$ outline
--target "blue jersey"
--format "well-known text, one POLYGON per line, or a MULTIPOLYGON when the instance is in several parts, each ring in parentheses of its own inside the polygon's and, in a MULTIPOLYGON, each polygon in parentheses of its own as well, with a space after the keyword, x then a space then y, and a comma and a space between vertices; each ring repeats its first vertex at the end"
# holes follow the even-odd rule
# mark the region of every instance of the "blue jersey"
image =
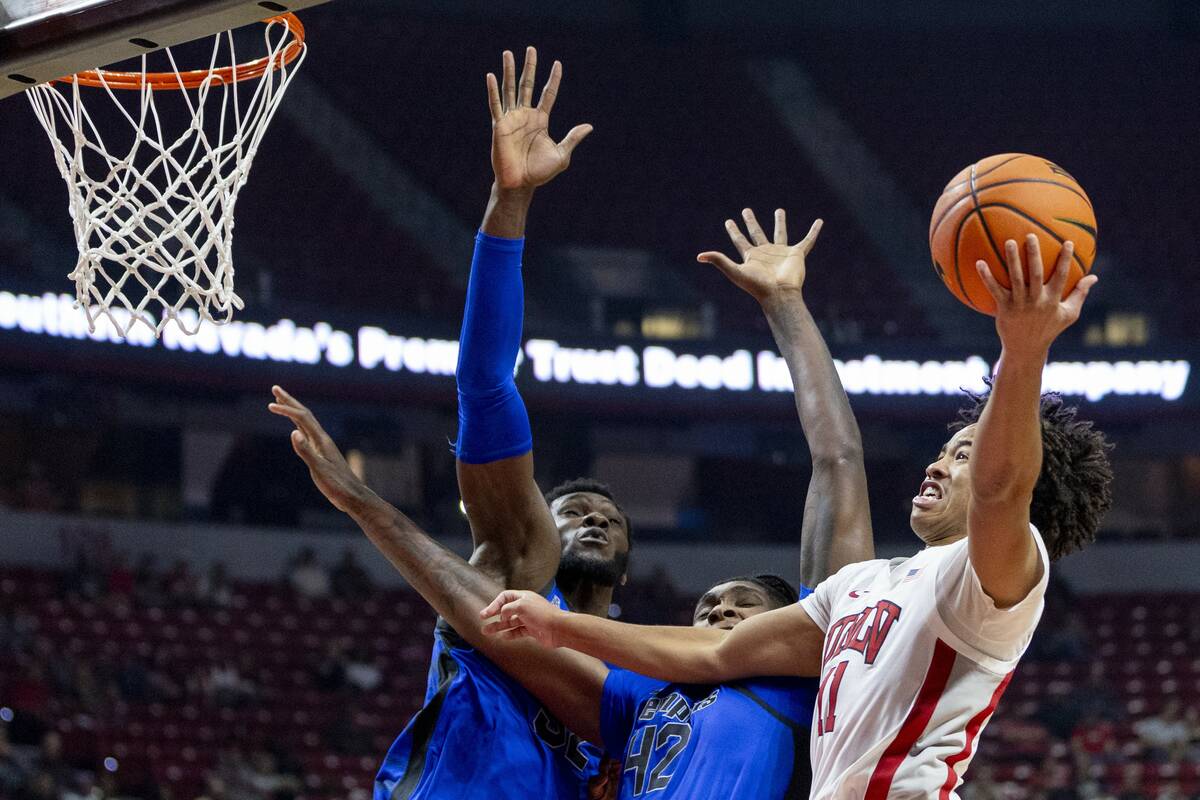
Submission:
MULTIPOLYGON (((653 795, 656 800, 807 800, 810 788, 809 733, 818 686, 817 678, 759 678, 708 686, 667 683, 615 668, 605 682, 601 711, 601 732, 608 753, 623 754, 623 771, 619 793, 621 800, 653 795)), ((810 588, 799 586, 800 599, 812 593, 810 588)))
POLYGON ((707 686, 665 683, 622 670, 612 670, 605 683, 601 711, 601 730, 608 753, 624 755, 619 798, 653 797, 657 800, 806 800, 810 789, 809 730, 817 688, 816 679, 761 678, 707 686))
MULTIPOLYGON (((599 773, 600 750, 571 733, 514 680, 463 641, 451 628, 439 619, 423 708, 413 717, 391 747, 375 780, 374 800, 580 800, 586 799, 588 781, 599 773)), ((548 595, 554 603, 566 606, 556 588, 548 595)))

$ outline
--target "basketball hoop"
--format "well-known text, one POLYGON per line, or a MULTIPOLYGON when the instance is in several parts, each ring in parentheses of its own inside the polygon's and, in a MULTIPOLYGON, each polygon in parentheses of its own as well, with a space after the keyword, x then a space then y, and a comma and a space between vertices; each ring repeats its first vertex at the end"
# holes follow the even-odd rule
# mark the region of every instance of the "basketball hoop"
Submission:
POLYGON ((232 30, 215 35, 208 69, 181 71, 170 48, 163 49, 170 71, 148 72, 146 54, 141 56, 141 71, 90 70, 33 87, 27 91, 34 112, 50 138, 57 166, 68 187, 79 258, 69 276, 76 284, 76 306, 84 308, 91 331, 103 316, 126 338, 140 321, 158 336, 171 319, 187 334, 195 334, 204 321, 226 324, 244 304, 235 291, 232 246, 235 204, 263 136, 306 53, 305 32, 298 18, 289 13, 263 21, 267 56, 243 63, 237 62, 232 30), (83 102, 87 94, 100 94, 80 87, 100 88, 131 128, 132 140, 127 151, 115 144, 110 152, 96 121, 83 102), (182 132, 168 132, 174 115, 160 112, 155 97, 168 89, 182 98, 182 113, 191 120, 182 132), (199 315, 179 313, 194 307, 199 315))

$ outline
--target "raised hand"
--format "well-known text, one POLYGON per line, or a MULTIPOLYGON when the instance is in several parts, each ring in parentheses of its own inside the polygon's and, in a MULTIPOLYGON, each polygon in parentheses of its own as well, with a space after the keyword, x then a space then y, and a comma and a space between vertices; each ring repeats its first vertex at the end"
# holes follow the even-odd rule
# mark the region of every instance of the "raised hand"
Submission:
POLYGON ((480 618, 488 622, 483 629, 484 633, 506 639, 529 638, 548 648, 559 647, 553 628, 557 618, 566 612, 554 606, 539 594, 529 591, 506 590, 496 597, 491 604, 480 612, 480 618))
POLYGON ((1012 288, 1006 288, 998 282, 985 261, 979 260, 976 266, 982 280, 996 302, 996 327, 1005 351, 1016 354, 1044 354, 1056 338, 1079 318, 1083 304, 1090 290, 1099 281, 1095 275, 1088 275, 1082 278, 1068 296, 1063 297, 1070 268, 1074 245, 1071 241, 1064 242, 1054 273, 1046 283, 1038 238, 1031 233, 1025 240, 1025 256, 1029 265, 1029 276, 1026 280, 1019 247, 1014 239, 1005 242, 1006 265, 1012 288))
POLYGON ((338 510, 352 514, 359 510, 366 499, 370 498, 373 493, 350 468, 338 448, 310 411, 278 385, 271 387, 276 401, 269 404, 267 409, 273 413, 288 418, 294 423, 295 427, 291 434, 292 447, 308 467, 314 484, 338 510))
POLYGON ((742 260, 739 264, 722 253, 714 251, 703 252, 696 257, 698 261, 712 264, 722 271, 734 284, 750 294, 761 303, 769 297, 780 292, 800 292, 806 275, 805 259, 815 243, 823 224, 821 219, 815 220, 803 240, 789 246, 785 213, 782 208, 775 211, 775 228, 773 240, 769 240, 751 209, 747 208, 742 213, 750 239, 745 237, 733 219, 726 220, 725 227, 742 260))
POLYGON ((593 130, 590 124, 577 125, 559 142, 555 143, 548 133, 549 117, 557 96, 562 74, 561 62, 555 61, 537 105, 532 105, 537 59, 536 49, 528 46, 519 85, 515 76, 515 60, 512 51, 503 52, 503 95, 494 73, 487 74, 488 96, 493 126, 492 149, 492 163, 498 188, 505 190, 535 188, 546 183, 568 167, 573 149, 593 130))

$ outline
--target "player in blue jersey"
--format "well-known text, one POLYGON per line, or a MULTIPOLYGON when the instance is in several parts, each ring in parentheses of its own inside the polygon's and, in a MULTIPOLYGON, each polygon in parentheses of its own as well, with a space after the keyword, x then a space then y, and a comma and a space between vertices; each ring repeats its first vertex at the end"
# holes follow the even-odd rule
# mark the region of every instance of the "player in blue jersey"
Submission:
MULTIPOLYGON (((315 483, 337 507, 349 513, 406 578, 472 644, 528 688, 579 736, 604 745, 626 761, 620 779, 622 797, 656 792, 665 798, 743 798, 803 797, 808 781, 807 733, 816 686, 811 681, 767 679, 720 686, 672 685, 609 669, 600 662, 577 653, 545 651, 527 642, 507 642, 483 636, 478 612, 500 587, 497 581, 445 551, 358 481, 310 413, 278 388, 273 410, 296 422, 292 445, 309 466, 315 483)), ((814 467, 804 519, 802 570, 804 580, 814 584, 844 563, 871 557, 871 536, 858 432, 831 360, 801 297, 805 258, 819 227, 798 245, 788 246, 782 212, 777 213, 776 244, 767 243, 751 213, 745 215, 755 246, 750 246, 730 221, 730 232, 745 257, 745 264, 718 263, 735 282, 760 300, 793 373, 801 421, 810 438, 814 467)), ((793 603, 797 594, 784 582, 769 575, 728 580, 706 592, 696 607, 696 626, 729 628, 754 615, 793 603)), ((505 759, 510 753, 502 737, 492 736, 474 758, 505 759)), ((446 773, 455 783, 437 796, 464 796, 460 775, 446 773)), ((480 796, 506 796, 504 783, 479 786, 480 796)), ((506 705, 519 705, 498 683, 490 687, 506 705)), ((567 747, 579 740, 558 727, 567 747)), ((464 775, 476 774, 472 763, 458 765, 464 775)), ((554 504, 557 511, 570 510, 570 500, 554 504)), ((465 729, 463 743, 480 729, 465 729)), ((549 782, 539 796, 554 796, 549 782)))
MULTIPOLYGON (((504 52, 501 79, 487 75, 495 181, 476 242, 463 320, 458 368, 459 429, 456 450, 460 486, 475 543, 470 563, 500 585, 538 591, 558 605, 586 613, 607 614, 614 585, 623 578, 629 542, 628 520, 602 485, 585 481, 566 484, 544 497, 534 480, 530 424, 512 376, 521 342, 523 307, 521 264, 526 216, 534 191, 568 167, 572 151, 592 129, 589 125, 576 126, 557 144, 548 134, 549 117, 559 90, 562 68, 556 61, 536 106, 534 102, 537 50, 528 47, 519 81, 512 52, 504 52)), ((466 643, 444 619, 438 621, 424 705, 391 747, 376 779, 375 800, 416 800, 420 798, 582 798, 599 771, 600 751, 569 732, 519 685, 466 643), (482 746, 479 731, 489 731, 488 745, 482 746)))

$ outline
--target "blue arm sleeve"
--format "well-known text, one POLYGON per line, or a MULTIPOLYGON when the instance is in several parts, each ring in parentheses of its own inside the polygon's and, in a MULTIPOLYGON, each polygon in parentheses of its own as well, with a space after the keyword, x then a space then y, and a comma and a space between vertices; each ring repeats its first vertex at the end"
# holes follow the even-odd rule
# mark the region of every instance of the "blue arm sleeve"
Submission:
POLYGON ((802 600, 812 594, 815 590, 803 584, 798 584, 798 599, 802 600))
POLYGON ((600 715, 600 725, 603 742, 608 755, 617 759, 623 758, 628 740, 634 729, 638 712, 643 700, 655 691, 668 684, 631 672, 611 667, 603 688, 600 715))
POLYGON ((477 236, 466 300, 457 368, 459 426, 456 453, 459 460, 473 464, 483 464, 523 454, 532 449, 532 437, 527 413, 513 378, 513 372, 520 346, 523 317, 523 290, 521 267, 524 240, 494 237, 480 232, 477 236))

